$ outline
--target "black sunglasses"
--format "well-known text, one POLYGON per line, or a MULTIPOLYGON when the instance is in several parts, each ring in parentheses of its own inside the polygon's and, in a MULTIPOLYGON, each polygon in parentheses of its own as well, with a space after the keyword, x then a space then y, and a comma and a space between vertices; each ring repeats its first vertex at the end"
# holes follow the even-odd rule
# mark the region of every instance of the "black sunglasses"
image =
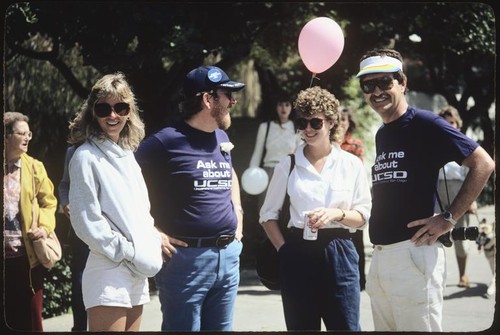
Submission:
POLYGON ((107 117, 112 114, 111 113, 113 109, 118 116, 124 116, 128 115, 130 111, 130 107, 128 103, 126 103, 120 102, 122 103, 117 103, 113 106, 112 106, 107 103, 99 103, 94 105, 94 112, 96 116, 102 118, 107 117))
POLYGON ((366 94, 370 94, 374 92, 376 86, 378 88, 384 91, 391 89, 394 85, 394 78, 389 76, 385 76, 383 77, 370 80, 362 81, 361 80, 360 84, 362 91, 366 94))
POLYGON ((310 119, 302 118, 298 118, 296 121, 296 125, 299 130, 304 130, 306 129, 308 124, 310 124, 311 128, 318 130, 322 128, 324 120, 320 118, 314 118, 310 119))
POLYGON ((219 94, 223 94, 224 95, 230 100, 232 100, 233 99, 232 94, 232 92, 230 91, 212 91, 212 93, 211 93, 214 97, 218 97, 219 94))

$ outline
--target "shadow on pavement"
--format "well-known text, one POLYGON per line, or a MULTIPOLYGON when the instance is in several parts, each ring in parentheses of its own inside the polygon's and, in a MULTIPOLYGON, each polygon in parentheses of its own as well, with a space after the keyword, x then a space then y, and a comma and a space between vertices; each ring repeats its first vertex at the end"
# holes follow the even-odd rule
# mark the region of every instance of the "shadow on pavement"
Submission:
POLYGON ((474 297, 476 296, 483 297, 487 298, 486 294, 487 290, 487 285, 483 283, 471 283, 471 287, 462 290, 457 292, 455 292, 449 295, 444 295, 444 300, 448 300, 452 299, 461 298, 474 297))

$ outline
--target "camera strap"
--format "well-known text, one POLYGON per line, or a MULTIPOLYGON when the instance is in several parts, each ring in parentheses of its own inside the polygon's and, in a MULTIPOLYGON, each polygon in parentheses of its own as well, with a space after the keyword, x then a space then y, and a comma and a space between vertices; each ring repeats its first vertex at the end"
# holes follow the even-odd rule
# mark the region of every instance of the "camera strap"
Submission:
POLYGON ((451 204, 450 200, 449 193, 447 185, 447 181, 445 167, 442 168, 443 172, 444 180, 445 184, 446 192, 448 203, 447 209, 448 208, 449 208, 451 204))
MULTIPOLYGON (((444 179, 446 192, 448 203, 447 209, 450 205, 450 202, 449 193, 447 185, 447 181, 445 169, 444 167, 442 168, 443 172, 444 179)), ((444 212, 444 209, 441 200, 439 196, 439 193, 436 184, 436 196, 441 212, 444 212)))

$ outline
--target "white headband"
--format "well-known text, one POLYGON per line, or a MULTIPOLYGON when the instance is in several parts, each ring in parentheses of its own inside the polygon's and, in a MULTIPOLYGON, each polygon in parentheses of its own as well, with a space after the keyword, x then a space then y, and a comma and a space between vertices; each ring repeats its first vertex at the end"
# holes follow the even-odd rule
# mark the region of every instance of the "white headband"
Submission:
POLYGON ((360 62, 360 72, 355 76, 358 77, 372 73, 386 73, 402 71, 403 65, 401 61, 393 57, 387 56, 375 56, 369 57, 360 62))

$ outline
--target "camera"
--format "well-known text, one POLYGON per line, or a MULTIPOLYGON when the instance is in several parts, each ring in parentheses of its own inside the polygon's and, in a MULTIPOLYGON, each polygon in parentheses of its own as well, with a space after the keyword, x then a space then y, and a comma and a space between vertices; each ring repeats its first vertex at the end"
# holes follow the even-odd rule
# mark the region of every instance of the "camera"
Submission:
POLYGON ((472 226, 474 227, 465 227, 453 228, 452 230, 441 236, 437 239, 446 247, 452 247, 453 241, 460 240, 476 240, 479 235, 479 231, 478 227, 472 226))

